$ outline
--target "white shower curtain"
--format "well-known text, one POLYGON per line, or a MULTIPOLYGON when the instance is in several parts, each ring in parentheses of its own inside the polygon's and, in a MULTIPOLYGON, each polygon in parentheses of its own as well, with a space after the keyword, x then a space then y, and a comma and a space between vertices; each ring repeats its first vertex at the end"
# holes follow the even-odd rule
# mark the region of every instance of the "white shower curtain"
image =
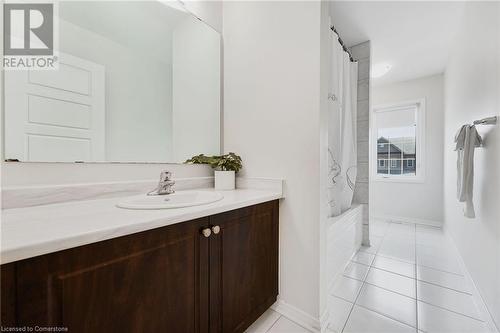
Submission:
POLYGON ((350 208, 352 203, 357 173, 357 136, 356 132, 357 122, 357 81, 358 63, 350 61, 349 56, 343 49, 338 40, 337 34, 331 31, 330 62, 330 91, 329 95, 328 140, 328 191, 330 211, 330 216, 337 216, 350 208))

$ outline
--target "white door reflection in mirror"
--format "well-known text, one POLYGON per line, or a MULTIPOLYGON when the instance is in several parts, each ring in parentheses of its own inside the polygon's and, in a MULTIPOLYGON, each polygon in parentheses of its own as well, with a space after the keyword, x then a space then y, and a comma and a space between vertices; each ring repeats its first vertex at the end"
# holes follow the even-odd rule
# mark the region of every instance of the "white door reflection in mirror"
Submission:
POLYGON ((105 68, 98 64, 73 56, 59 53, 59 71, 5 71, 5 121, 7 125, 5 129, 6 142, 5 153, 8 158, 22 161, 61 162, 88 161, 102 161, 105 157, 105 112, 104 105, 105 87, 104 78, 105 68))

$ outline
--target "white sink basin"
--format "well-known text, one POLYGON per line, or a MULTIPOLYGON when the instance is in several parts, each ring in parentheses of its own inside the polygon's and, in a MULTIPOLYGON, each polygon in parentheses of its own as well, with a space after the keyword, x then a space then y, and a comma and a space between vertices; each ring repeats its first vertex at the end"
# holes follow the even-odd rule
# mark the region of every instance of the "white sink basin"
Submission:
POLYGON ((170 209, 195 206, 209 204, 223 199, 223 195, 217 192, 201 191, 191 190, 189 191, 179 191, 172 194, 164 195, 155 195, 151 196, 145 195, 136 196, 128 198, 117 204, 117 207, 121 208, 142 210, 157 209, 170 209))

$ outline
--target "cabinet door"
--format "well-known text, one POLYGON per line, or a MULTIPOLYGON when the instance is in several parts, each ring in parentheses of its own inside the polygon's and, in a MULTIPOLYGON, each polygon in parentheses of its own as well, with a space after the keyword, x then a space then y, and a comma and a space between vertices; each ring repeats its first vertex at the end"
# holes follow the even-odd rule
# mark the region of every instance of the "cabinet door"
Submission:
POLYGON ((200 229, 209 223, 206 218, 122 237, 21 261, 17 265, 18 325, 67 326, 70 332, 201 332, 208 332, 208 253, 209 240, 200 234, 200 229))
POLYGON ((278 201, 274 201, 221 214, 211 217, 210 224, 221 229, 218 234, 212 233, 210 240, 210 332, 242 332, 275 302, 278 292, 278 201))
POLYGON ((16 310, 17 307, 16 302, 16 272, 15 263, 10 263, 1 266, 0 276, 1 286, 1 292, 0 290, 1 298, 0 304, 1 310, 1 319, 0 326, 5 327, 10 327, 17 326, 17 322, 16 319, 17 315, 16 310))

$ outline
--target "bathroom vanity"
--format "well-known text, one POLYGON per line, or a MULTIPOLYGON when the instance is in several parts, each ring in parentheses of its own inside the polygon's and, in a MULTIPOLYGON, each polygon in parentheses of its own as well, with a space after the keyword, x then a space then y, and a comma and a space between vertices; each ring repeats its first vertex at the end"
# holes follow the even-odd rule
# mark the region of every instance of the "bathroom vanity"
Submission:
POLYGON ((237 190, 218 193, 213 189, 213 173, 208 166, 176 165, 176 193, 169 172, 161 173, 162 185, 153 190, 152 174, 202 153, 209 156, 222 154, 221 141, 221 34, 190 13, 181 1, 58 1, 57 15, 52 17, 57 24, 56 70, 22 70, 5 72, 2 111, 4 124, 2 159, 13 173, 2 176, 1 267, 1 331, 10 327, 38 331, 35 326, 70 332, 172 332, 242 332, 275 301, 278 293, 278 201, 282 196, 281 180, 277 189, 237 186, 237 190), (187 185, 181 188, 182 178, 187 185))
MULTIPOLYGON (((266 191, 236 190, 228 192, 223 200, 210 205, 177 209, 146 211, 121 209, 112 205, 117 199, 87 201, 8 210, 4 212, 8 239, 16 239, 16 229, 30 228, 32 234, 2 247, 1 285, 2 295, 2 326, 39 326, 66 327, 72 332, 242 332, 276 301, 278 290, 278 199, 281 195, 266 191), (16 222, 28 220, 28 216, 50 220, 64 229, 63 220, 70 210, 75 210, 75 221, 66 221, 65 224, 80 223, 84 215, 88 219, 86 234, 82 229, 72 235, 62 229, 53 233, 36 232, 30 224, 15 226, 16 222), (122 219, 123 225, 107 224, 96 215, 114 216, 113 221, 122 219), (65 244, 66 249, 52 252, 58 244, 65 244), (37 233, 47 241, 35 240, 37 233), (89 244, 70 247, 81 242, 89 244), (53 234, 52 241, 44 236, 53 234), (38 251, 51 253, 35 255, 38 251), (129 233, 143 228, 148 230, 129 233), (91 219, 95 211, 96 221, 91 219), (101 238, 108 239, 88 243, 101 238)), ((17 235, 23 235, 22 230, 18 230, 17 235)))

